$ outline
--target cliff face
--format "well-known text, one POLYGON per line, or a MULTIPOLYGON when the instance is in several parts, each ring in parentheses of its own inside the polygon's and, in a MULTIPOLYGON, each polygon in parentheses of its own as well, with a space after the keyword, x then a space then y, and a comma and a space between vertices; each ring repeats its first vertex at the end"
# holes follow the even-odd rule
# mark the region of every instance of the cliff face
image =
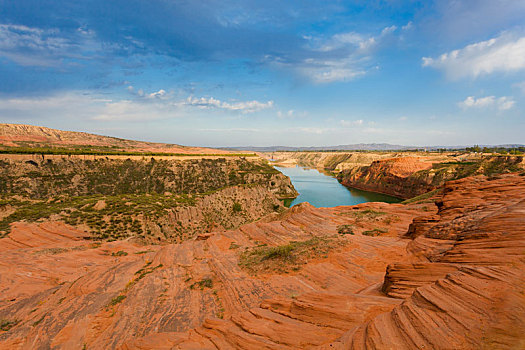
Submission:
POLYGON ((277 165, 284 166, 293 166, 297 165, 307 167, 334 172, 339 172, 344 170, 371 164, 372 162, 380 159, 389 158, 403 155, 391 152, 378 153, 380 152, 275 152, 264 154, 268 157, 274 159, 277 165))
POLYGON ((484 174, 488 176, 502 173, 515 172, 525 169, 525 162, 523 157, 517 156, 485 156, 481 158, 461 161, 431 162, 428 158, 408 157, 387 159, 375 161, 369 166, 358 167, 338 173, 338 179, 343 185, 369 191, 384 193, 406 199, 420 195, 440 187, 447 181, 479 174, 484 174))
POLYGON ((168 348, 195 349, 298 349, 309 348, 332 349, 519 349, 525 344, 524 248, 525 176, 512 174, 491 177, 479 176, 448 182, 436 206, 426 203, 400 204, 368 203, 352 207, 318 208, 303 204, 229 231, 216 231, 179 244, 139 246, 127 241, 105 242, 96 245, 82 240, 82 233, 62 223, 48 222, 38 224, 16 223, 10 236, 0 240, 0 317, 6 330, 0 333, 0 348, 13 349, 28 347, 150 349, 168 348))
POLYGON ((3 198, 0 207, 5 214, 0 217, 0 235, 9 233, 11 224, 20 220, 35 221, 46 219, 60 220, 83 230, 85 238, 109 240, 131 238, 149 242, 180 241, 193 237, 197 233, 222 228, 232 228, 259 218, 270 213, 284 209, 278 198, 298 196, 289 179, 260 159, 229 158, 177 160, 149 159, 107 159, 103 157, 84 159, 72 157, 55 157, 51 158, 27 157, 27 160, 0 159, 0 194, 3 198))
POLYGON ((195 194, 208 192, 230 186, 252 184, 261 184, 277 195, 284 198, 297 196, 288 178, 260 159, 230 158, 177 160, 157 159, 152 157, 139 159, 111 159, 104 157, 86 157, 86 159, 69 157, 52 157, 29 157, 25 160, 0 159, 0 194, 15 194, 36 199, 41 199, 64 195, 70 196, 135 194, 150 193, 195 194))
POLYGON ((355 168, 340 173, 338 177, 341 183, 346 186, 374 192, 384 193, 401 198, 411 198, 434 189, 432 184, 419 177, 411 177, 415 172, 428 170, 432 168, 432 163, 424 162, 417 158, 406 157, 404 158, 397 158, 375 161, 369 166, 355 168))

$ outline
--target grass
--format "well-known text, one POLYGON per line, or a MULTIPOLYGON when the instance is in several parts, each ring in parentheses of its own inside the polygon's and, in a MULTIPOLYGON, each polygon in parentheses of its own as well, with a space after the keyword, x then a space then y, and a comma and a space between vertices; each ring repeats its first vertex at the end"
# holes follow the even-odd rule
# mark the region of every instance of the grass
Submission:
POLYGON ((431 202, 433 201, 429 200, 431 198, 442 193, 443 189, 442 188, 438 188, 438 189, 433 190, 423 194, 406 200, 400 203, 402 203, 402 204, 423 203, 427 202, 431 202))
POLYGON ((383 216, 387 214, 386 212, 379 211, 371 209, 366 209, 362 210, 352 210, 348 212, 340 213, 339 215, 349 216, 354 217, 356 222, 358 222, 362 220, 372 220, 383 216))
POLYGON ((371 230, 368 230, 361 233, 366 236, 370 236, 373 237, 378 236, 385 233, 388 233, 388 229, 379 228, 375 228, 371 230))
POLYGON ((292 241, 288 244, 277 246, 259 246, 246 250, 240 255, 239 262, 240 266, 252 273, 273 271, 280 272, 287 272, 291 270, 298 271, 303 264, 307 263, 308 259, 323 257, 330 251, 342 245, 341 241, 334 237, 314 237, 305 241, 292 241))
POLYGON ((126 297, 126 295, 118 295, 112 299, 108 305, 109 306, 114 306, 122 302, 126 297))
POLYGON ((161 156, 184 157, 188 156, 195 157, 208 157, 212 156, 229 157, 256 157, 256 153, 198 153, 181 153, 159 152, 118 151, 100 148, 96 149, 85 148, 81 149, 76 149, 61 147, 5 147, 0 150, 0 154, 27 154, 50 155, 112 155, 135 156, 142 156, 146 157, 155 156, 161 156))

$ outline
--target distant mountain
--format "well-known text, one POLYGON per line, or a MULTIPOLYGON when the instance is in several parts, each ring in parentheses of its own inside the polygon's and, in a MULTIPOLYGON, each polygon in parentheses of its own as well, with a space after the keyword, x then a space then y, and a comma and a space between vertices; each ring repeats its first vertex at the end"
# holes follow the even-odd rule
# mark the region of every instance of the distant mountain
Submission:
MULTIPOLYGON (((276 146, 258 147, 254 146, 236 147, 225 147, 221 149, 236 151, 272 152, 281 151, 288 151, 292 152, 299 151, 397 151, 423 149, 428 150, 448 149, 451 150, 459 150, 474 146, 475 145, 451 146, 411 146, 397 145, 385 143, 372 143, 368 144, 362 143, 357 144, 339 145, 336 146, 304 147, 276 146)), ((492 148, 496 147, 501 148, 514 148, 525 147, 523 144, 506 144, 502 145, 479 145, 479 147, 487 147, 492 148)))
POLYGON ((287 151, 350 151, 363 150, 374 151, 397 150, 405 150, 416 149, 417 147, 387 144, 388 143, 374 143, 366 144, 362 143, 360 144, 356 144, 332 146, 322 146, 318 147, 314 146, 310 147, 301 147, 279 146, 258 147, 252 146, 222 148, 225 149, 238 151, 243 150, 247 151, 264 152, 287 151))

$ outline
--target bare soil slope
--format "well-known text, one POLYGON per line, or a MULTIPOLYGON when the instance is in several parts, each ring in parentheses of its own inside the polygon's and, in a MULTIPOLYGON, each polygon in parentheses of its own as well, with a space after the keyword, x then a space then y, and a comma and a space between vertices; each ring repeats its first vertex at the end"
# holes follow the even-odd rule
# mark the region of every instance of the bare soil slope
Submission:
POLYGON ((40 126, 27 125, 21 124, 0 124, 0 146, 13 147, 51 147, 74 148, 77 146, 83 146, 92 149, 101 149, 117 151, 123 151, 171 153, 200 154, 204 153, 223 154, 231 153, 223 150, 199 147, 190 147, 172 144, 137 141, 98 135, 83 132, 63 131, 40 126))

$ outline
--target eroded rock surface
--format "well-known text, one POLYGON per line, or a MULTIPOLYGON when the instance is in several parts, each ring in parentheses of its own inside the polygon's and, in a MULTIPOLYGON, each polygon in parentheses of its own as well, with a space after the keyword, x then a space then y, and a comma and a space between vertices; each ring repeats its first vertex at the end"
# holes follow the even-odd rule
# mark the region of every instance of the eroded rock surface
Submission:
POLYGON ((16 224, 10 236, 0 240, 2 291, 0 303, 0 319, 11 321, 10 329, 0 333, 0 349, 28 348, 149 349, 298 349, 309 348, 338 349, 471 349, 489 348, 518 349, 525 345, 525 276, 525 176, 513 174, 494 178, 474 177, 448 183, 434 210, 423 204, 396 204, 368 203, 352 207, 318 208, 304 204, 230 231, 217 231, 180 244, 141 246, 126 241, 103 243, 99 246, 82 240, 74 229, 56 223, 16 224))

